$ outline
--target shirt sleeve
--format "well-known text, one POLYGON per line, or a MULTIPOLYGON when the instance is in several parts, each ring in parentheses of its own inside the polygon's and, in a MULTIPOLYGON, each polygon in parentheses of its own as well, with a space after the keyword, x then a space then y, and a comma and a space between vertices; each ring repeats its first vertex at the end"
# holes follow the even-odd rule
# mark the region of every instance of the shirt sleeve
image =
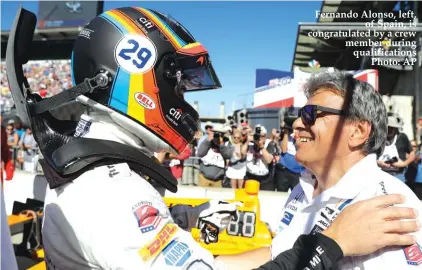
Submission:
MULTIPOLYGON (((136 175, 132 175, 130 179, 119 179, 120 183, 114 186, 114 197, 110 197, 111 203, 107 203, 108 209, 101 209, 102 216, 110 213, 97 227, 92 237, 92 254, 101 269, 158 269, 162 270, 169 269, 194 269, 191 265, 209 267, 204 269, 215 269, 213 255, 196 241, 189 232, 182 229, 174 221, 170 212, 159 193, 145 180, 136 175)), ((109 196, 113 192, 109 191, 109 196)))
POLYGON ((341 249, 335 241, 321 234, 317 234, 313 235, 301 235, 295 243, 292 249, 282 252, 274 259, 258 268, 256 270, 288 270, 292 269, 309 270, 313 269, 316 270, 330 269, 334 268, 343 257, 343 253, 341 249))
MULTIPOLYGON (((345 257, 342 262, 342 267, 349 269, 361 268, 362 269, 398 269, 402 270, 407 269, 421 269, 422 265, 422 250, 421 246, 422 242, 422 231, 414 233, 418 242, 412 246, 402 247, 389 247, 381 249, 371 254, 357 257, 345 257)), ((389 176, 384 176, 384 180, 380 181, 376 190, 375 196, 395 193, 404 195, 406 198, 405 203, 398 205, 401 207, 411 207, 416 209, 420 213, 422 213, 422 203, 410 189, 402 182, 388 175, 389 176)), ((418 219, 422 223, 422 217, 419 213, 418 219)))
MULTIPOLYGON (((373 254, 367 262, 365 262, 365 268, 370 269, 372 265, 376 265, 378 269, 384 268, 397 269, 422 269, 422 231, 419 231, 413 234, 418 242, 413 245, 405 247, 391 247, 380 250, 373 254)), ((422 213, 422 203, 408 186, 400 181, 385 181, 384 186, 380 183, 378 190, 377 195, 397 193, 404 195, 406 199, 404 204, 400 205, 400 207, 411 207, 416 209, 419 214, 418 219, 422 224, 422 217, 420 213, 422 213)))

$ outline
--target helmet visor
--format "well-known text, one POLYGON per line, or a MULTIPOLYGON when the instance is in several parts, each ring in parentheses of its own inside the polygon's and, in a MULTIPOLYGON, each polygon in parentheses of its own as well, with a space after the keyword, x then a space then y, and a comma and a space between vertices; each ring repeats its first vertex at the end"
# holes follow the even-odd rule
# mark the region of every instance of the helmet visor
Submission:
POLYGON ((211 65, 207 65, 205 66, 201 66, 190 69, 186 69, 182 71, 181 79, 179 83, 181 88, 185 91, 199 91, 203 90, 216 89, 222 87, 211 65))

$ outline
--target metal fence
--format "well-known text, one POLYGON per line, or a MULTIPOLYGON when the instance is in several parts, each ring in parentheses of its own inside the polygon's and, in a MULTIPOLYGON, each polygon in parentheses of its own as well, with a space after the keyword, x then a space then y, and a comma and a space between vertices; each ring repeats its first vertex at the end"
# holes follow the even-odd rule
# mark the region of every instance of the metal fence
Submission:
POLYGON ((192 156, 184 161, 183 167, 183 171, 181 183, 183 185, 198 185, 199 174, 200 160, 202 158, 192 156))

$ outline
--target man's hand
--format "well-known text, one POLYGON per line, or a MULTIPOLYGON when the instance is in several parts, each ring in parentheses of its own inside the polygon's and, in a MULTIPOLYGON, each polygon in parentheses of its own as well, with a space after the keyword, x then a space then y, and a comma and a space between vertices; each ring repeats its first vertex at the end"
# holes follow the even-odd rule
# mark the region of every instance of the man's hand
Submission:
POLYGON ((379 167, 384 168, 390 168, 391 166, 391 165, 384 162, 385 161, 377 160, 377 163, 379 167))
POLYGON ((277 134, 277 129, 273 128, 271 134, 271 138, 269 139, 274 140, 276 138, 277 134))
POLYGON ((224 231, 232 219, 233 220, 237 220, 237 205, 232 203, 221 201, 212 200, 210 203, 210 207, 199 214, 199 217, 197 222, 197 226, 200 230, 201 240, 205 242, 206 244, 218 242, 218 234, 224 231))
POLYGON ((404 203, 404 197, 396 194, 391 195, 385 195, 370 199, 358 202, 347 207, 341 212, 328 229, 321 233, 336 241, 343 251, 344 256, 364 255, 372 253, 387 246, 403 246, 415 244, 415 236, 405 234, 420 230, 420 225, 418 221, 414 220, 410 221, 404 221, 401 219, 415 219, 417 215, 414 209, 405 207, 397 207, 391 205, 404 203))
POLYGON ((396 162, 391 165, 397 168, 402 168, 407 167, 407 164, 403 161, 398 161, 396 162))

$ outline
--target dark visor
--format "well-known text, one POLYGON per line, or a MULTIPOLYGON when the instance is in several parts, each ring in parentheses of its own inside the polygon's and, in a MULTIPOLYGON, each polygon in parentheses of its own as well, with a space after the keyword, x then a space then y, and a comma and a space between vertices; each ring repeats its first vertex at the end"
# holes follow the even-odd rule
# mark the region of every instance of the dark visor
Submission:
POLYGON ((212 89, 216 89, 222 87, 212 67, 213 66, 201 66, 191 69, 182 70, 182 74, 180 83, 184 91, 196 91, 212 89))

